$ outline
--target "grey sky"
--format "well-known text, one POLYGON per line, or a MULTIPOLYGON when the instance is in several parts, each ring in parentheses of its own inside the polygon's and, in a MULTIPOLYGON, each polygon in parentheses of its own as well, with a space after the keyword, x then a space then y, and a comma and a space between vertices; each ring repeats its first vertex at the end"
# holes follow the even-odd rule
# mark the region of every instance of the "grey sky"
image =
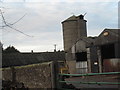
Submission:
MULTIPOLYGON (((2 8, 3 13, 4 11, 4 16, 7 22, 12 23, 19 19, 20 18, 25 14, 26 14, 24 18, 17 23, 12 26, 13 27, 27 34, 34 36, 35 37, 28 37, 7 27, 1 29, 2 33, 2 42, 4 45, 4 47, 11 45, 15 46, 18 50, 23 51, 30 51, 32 50, 40 52, 45 51, 53 51, 54 47, 54 44, 57 44, 57 49, 63 50, 63 46, 62 27, 61 22, 63 21, 72 15, 73 12, 76 16, 77 15, 83 14, 87 12, 87 14, 85 17, 85 18, 87 21, 87 26, 88 36, 94 36, 98 35, 106 28, 118 28, 118 4, 117 0, 113 1, 115 2, 68 2, 70 1, 64 2, 66 1, 60 2, 13 2, 9 2, 7 1, 0 4, 2 8)), ((2 19, 1 17, 0 20, 2 19)), ((2 26, 2 21, 1 24, 2 26)))

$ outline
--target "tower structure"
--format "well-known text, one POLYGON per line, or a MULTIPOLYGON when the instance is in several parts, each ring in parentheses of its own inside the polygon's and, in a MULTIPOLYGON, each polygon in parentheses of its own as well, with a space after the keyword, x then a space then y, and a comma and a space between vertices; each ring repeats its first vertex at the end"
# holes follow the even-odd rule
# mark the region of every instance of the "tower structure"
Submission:
POLYGON ((84 20, 84 16, 82 15, 76 16, 74 15, 70 17, 69 18, 62 22, 63 32, 64 47, 64 50, 67 52, 72 46, 73 45, 74 45, 76 41, 80 39, 82 37, 87 37, 87 33, 86 22, 88 21, 84 20))
MULTIPOLYGON (((73 47, 78 41, 85 37, 87 37, 87 33, 86 22, 88 21, 84 20, 84 15, 74 16, 76 15, 74 15, 70 17, 69 18, 62 22, 63 32, 63 33, 64 49, 66 53, 66 62, 69 68, 69 73, 73 74, 76 73, 76 58, 75 60, 76 54, 76 48, 77 50, 76 46, 74 49, 73 47)), ((83 49, 85 46, 83 40, 80 45, 83 49)))

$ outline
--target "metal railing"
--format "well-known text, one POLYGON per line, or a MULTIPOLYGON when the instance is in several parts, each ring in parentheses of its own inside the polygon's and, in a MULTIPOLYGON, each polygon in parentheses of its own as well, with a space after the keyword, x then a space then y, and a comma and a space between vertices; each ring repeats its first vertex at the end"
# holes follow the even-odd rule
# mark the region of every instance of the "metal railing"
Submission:
POLYGON ((109 84, 114 85, 120 85, 120 83, 118 82, 86 82, 74 81, 58 81, 61 83, 73 83, 86 84, 106 84, 109 85, 107 84, 111 85, 109 84))
POLYGON ((93 73, 81 74, 58 74, 61 76, 86 76, 99 75, 111 75, 116 74, 120 74, 120 72, 108 72, 106 73, 93 73))

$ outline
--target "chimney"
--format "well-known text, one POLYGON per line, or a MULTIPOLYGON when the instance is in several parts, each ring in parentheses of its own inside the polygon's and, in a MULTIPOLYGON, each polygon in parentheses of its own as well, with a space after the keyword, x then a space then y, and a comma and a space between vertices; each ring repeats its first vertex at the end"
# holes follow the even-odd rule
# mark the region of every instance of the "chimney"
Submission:
POLYGON ((31 50, 31 53, 33 53, 33 50, 31 50))

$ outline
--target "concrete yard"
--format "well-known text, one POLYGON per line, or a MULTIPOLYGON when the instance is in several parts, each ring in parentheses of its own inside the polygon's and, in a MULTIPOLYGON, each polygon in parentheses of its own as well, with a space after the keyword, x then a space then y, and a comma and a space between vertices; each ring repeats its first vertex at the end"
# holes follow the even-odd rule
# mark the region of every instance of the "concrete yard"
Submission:
MULTIPOLYGON (((75 77, 66 78, 65 80, 67 81, 71 81, 86 82, 109 82, 116 83, 120 83, 120 76, 118 75, 98 75, 96 76, 89 76, 75 77)), ((96 89, 98 88, 101 89, 99 88, 104 89, 106 90, 107 88, 111 88, 117 90, 115 89, 119 90, 120 88, 120 84, 115 85, 113 84, 88 84, 74 83, 70 82, 66 84, 71 84, 75 86, 77 88, 96 88, 96 89)))

